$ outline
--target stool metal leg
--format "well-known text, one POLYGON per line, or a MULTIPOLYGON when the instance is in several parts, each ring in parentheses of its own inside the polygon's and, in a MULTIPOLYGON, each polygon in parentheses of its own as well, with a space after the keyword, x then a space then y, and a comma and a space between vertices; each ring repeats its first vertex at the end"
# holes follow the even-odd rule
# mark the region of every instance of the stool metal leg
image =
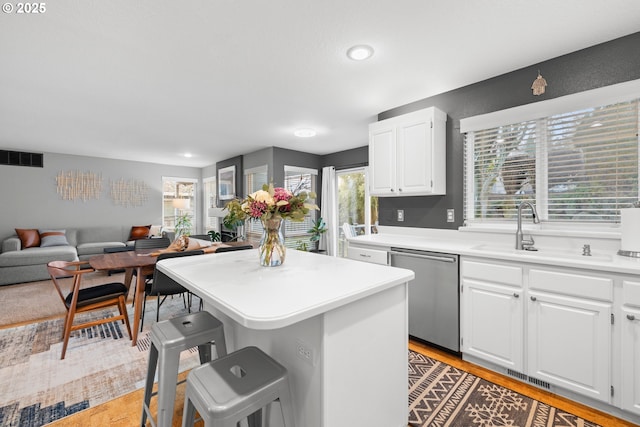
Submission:
POLYGON ((158 407, 156 421, 158 427, 171 427, 176 393, 176 388, 179 366, 180 351, 165 351, 165 357, 159 359, 158 374, 158 407))
POLYGON ((147 413, 152 395, 152 391, 153 387, 155 374, 158 358, 158 351, 156 347, 152 344, 150 348, 149 354, 149 358, 147 375, 145 383, 145 390, 141 423, 142 427, 146 426, 147 413))

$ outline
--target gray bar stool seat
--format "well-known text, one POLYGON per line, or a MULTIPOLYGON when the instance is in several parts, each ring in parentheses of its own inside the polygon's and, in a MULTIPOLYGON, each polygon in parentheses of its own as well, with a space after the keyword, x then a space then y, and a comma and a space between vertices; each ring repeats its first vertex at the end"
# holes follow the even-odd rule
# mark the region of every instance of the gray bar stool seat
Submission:
POLYGON ((249 426, 261 426, 261 409, 279 399, 284 427, 294 427, 293 408, 287 370, 280 364, 256 347, 247 347, 191 370, 187 377, 182 427, 193 427, 196 409, 207 427, 235 427, 239 421, 249 417, 249 426))
POLYGON ((159 322, 154 324, 151 329, 151 343, 142 412, 141 426, 146 426, 147 416, 153 426, 164 427, 170 427, 172 423, 180 358, 180 353, 198 345, 200 364, 212 361, 212 348, 211 344, 215 343, 217 357, 225 356, 227 353, 222 322, 206 311, 202 311, 159 322), (151 398, 157 395, 157 413, 155 423, 149 407, 151 398), (158 385, 157 392, 153 392, 153 387, 156 367, 158 371, 158 385))

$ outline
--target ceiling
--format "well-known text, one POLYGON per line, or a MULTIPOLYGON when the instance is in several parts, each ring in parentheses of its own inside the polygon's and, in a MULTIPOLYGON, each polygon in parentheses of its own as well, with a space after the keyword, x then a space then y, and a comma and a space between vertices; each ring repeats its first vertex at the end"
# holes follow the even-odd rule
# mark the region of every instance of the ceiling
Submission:
POLYGON ((636 0, 269 0, 202 0, 180 1, 152 0, 58 0, 47 2, 44 14, 0 13, 0 149, 62 153, 200 167, 273 145, 321 155, 367 145, 367 126, 380 112, 619 37, 640 31, 640 2, 636 0), (373 58, 359 63, 348 59, 345 53, 350 46, 365 43, 376 49, 373 58), (292 131, 301 127, 317 129, 318 135, 312 138, 295 138, 292 131))

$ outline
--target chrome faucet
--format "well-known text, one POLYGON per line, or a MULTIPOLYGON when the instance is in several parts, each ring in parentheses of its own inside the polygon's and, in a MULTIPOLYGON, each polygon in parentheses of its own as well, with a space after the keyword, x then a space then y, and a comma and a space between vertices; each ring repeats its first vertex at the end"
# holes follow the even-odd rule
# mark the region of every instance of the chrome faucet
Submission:
POLYGON ((530 236, 530 239, 524 239, 522 229, 522 212, 523 208, 528 206, 531 209, 533 222, 535 224, 539 223, 539 221, 536 209, 534 205, 528 202, 523 202, 519 204, 517 214, 517 220, 516 243, 516 250, 521 250, 525 249, 532 250, 535 242, 532 236, 530 236))

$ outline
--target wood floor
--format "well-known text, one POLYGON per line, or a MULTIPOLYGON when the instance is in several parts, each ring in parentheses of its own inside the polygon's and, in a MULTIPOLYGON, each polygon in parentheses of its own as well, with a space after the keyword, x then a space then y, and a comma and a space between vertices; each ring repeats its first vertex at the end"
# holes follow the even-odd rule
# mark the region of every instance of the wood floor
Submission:
MULTIPOLYGON (((598 424, 604 427, 638 427, 637 425, 621 420, 610 415, 571 401, 567 399, 525 384, 462 360, 445 352, 411 341, 408 348, 444 362, 495 383, 512 389, 520 393, 579 416, 584 419, 598 424)), ((106 403, 69 416, 51 424, 52 427, 127 427, 139 425, 143 395, 143 390, 137 390, 106 403)), ((173 426, 179 427, 181 423, 185 384, 178 385, 177 398, 173 426)), ((180 379, 184 378, 186 374, 182 373, 180 379)), ((153 405, 153 398, 151 410, 155 412, 153 405)))

